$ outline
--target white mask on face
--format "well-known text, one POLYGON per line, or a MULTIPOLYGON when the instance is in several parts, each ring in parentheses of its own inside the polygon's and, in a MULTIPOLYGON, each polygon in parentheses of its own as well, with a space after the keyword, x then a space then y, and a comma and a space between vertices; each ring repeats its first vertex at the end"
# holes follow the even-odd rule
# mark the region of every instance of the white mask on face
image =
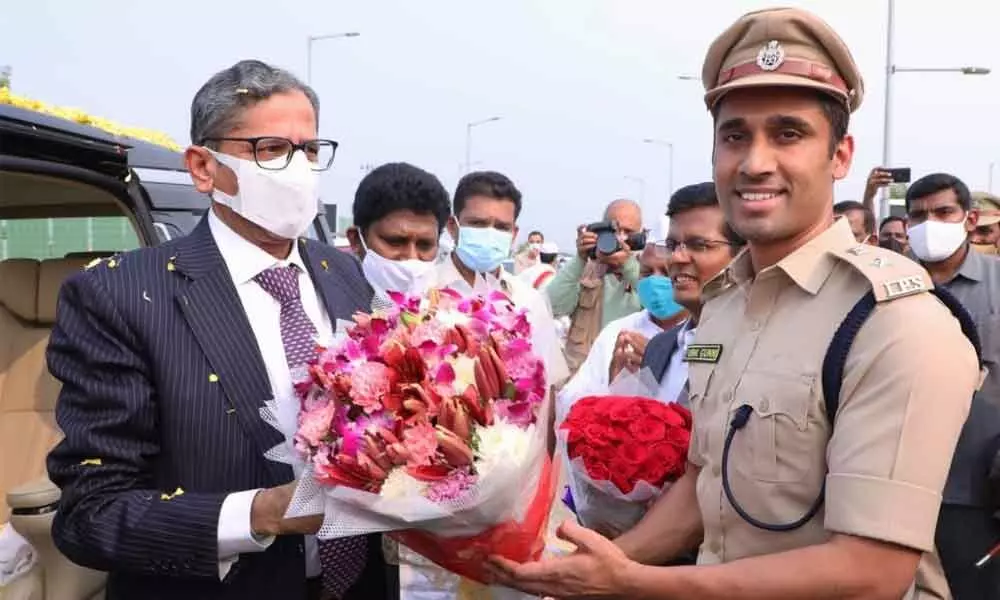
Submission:
MULTIPOLYGON (((254 161, 240 158, 210 150, 218 162, 232 170, 236 177, 238 189, 236 195, 229 195, 216 188, 212 193, 213 200, 229 207, 236 213, 275 235, 287 239, 297 238, 307 230, 317 216, 319 196, 318 188, 319 180, 318 172, 312 170, 311 164, 303 152, 295 151, 287 166, 280 170, 270 170, 262 168, 254 161)), ((284 163, 285 157, 269 161, 277 167, 284 163)))
POLYGON ((392 260, 385 258, 368 248, 360 231, 358 231, 358 236, 365 251, 365 255, 362 261, 362 267, 367 280, 376 289, 383 292, 395 291, 414 295, 423 294, 428 286, 430 271, 435 267, 435 262, 416 259, 392 260))
POLYGON ((967 238, 964 220, 956 223, 929 220, 908 228, 910 246, 915 256, 923 262, 940 262, 950 257, 960 248, 967 238))

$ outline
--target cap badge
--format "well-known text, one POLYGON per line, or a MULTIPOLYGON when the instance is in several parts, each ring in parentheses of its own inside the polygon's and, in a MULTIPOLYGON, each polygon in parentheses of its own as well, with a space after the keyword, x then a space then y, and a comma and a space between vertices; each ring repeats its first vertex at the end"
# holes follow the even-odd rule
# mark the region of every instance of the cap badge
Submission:
POLYGON ((775 71, 782 65, 785 59, 785 51, 778 41, 772 39, 761 49, 757 56, 756 63, 759 68, 764 71, 775 71))

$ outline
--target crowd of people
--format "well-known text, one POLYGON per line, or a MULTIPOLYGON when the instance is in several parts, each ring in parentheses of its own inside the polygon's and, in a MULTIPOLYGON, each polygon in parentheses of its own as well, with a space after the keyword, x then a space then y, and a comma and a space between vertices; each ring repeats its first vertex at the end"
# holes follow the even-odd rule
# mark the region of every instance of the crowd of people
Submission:
POLYGON ((907 187, 904 215, 875 220, 873 197, 892 180, 883 168, 872 169, 862 202, 834 202, 834 182, 847 176, 856 149, 847 125, 865 95, 859 70, 843 40, 821 19, 800 9, 768 9, 744 15, 713 42, 704 61, 705 102, 714 119, 713 182, 693 182, 675 191, 664 210, 667 229, 646 227, 638 203, 616 198, 596 222, 580 223, 569 259, 538 230, 521 237, 519 221, 525 199, 512 179, 493 170, 468 173, 451 194, 434 174, 406 162, 387 163, 368 172, 354 196, 350 255, 299 237, 317 213, 316 172, 330 167, 317 134, 319 98, 293 75, 258 61, 243 61, 212 76, 192 100, 192 139, 184 158, 196 187, 214 201, 208 216, 190 236, 96 265, 65 283, 48 352, 50 370, 63 383, 56 416, 65 436, 49 457, 47 469, 63 493, 52 534, 58 547, 73 561, 109 573, 108 599, 463 598, 467 582, 379 535, 317 540, 320 518, 285 518, 296 485, 291 468, 264 458, 278 439, 257 416, 264 400, 294 398, 291 373, 303 365, 302 340, 331 334, 339 321, 381 306, 392 292, 452 288, 471 293, 502 291, 528 313, 534 347, 544 359, 557 424, 579 397, 607 390, 621 374, 648 371, 657 384, 650 396, 690 408, 694 423, 686 473, 653 502, 635 528, 563 524, 558 532, 575 550, 526 564, 491 558, 491 587, 481 597, 773 599, 1000 599, 1000 559, 980 561, 1000 539, 1000 257, 1000 200, 941 172, 920 178, 907 187))

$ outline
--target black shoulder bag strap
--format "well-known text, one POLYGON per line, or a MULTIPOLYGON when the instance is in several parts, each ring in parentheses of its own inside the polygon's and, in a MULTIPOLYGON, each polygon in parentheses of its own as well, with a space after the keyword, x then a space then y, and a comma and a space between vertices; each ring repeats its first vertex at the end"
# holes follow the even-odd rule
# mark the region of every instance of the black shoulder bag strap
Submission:
MULTIPOLYGON (((826 412, 832 433, 837 415, 845 365, 852 344, 861 327, 875 308, 876 300, 873 292, 869 292, 856 303, 838 328, 825 355, 822 367, 822 386, 826 412)), ((972 343, 982 368, 982 356, 980 340, 972 318, 962 304, 945 288, 936 287, 931 291, 951 312, 959 322, 962 332, 972 343)))

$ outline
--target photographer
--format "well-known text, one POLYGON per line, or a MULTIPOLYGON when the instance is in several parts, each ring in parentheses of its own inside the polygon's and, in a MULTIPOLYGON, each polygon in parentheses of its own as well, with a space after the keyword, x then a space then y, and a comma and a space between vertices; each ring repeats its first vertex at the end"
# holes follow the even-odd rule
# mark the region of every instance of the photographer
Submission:
POLYGON ((571 371, 575 371, 586 357, 597 335, 606 324, 638 311, 641 307, 636 292, 640 266, 635 254, 646 246, 640 206, 632 200, 620 199, 608 204, 602 222, 579 226, 576 245, 578 253, 551 281, 546 290, 555 316, 571 316, 571 323, 565 345, 566 355, 571 371))

